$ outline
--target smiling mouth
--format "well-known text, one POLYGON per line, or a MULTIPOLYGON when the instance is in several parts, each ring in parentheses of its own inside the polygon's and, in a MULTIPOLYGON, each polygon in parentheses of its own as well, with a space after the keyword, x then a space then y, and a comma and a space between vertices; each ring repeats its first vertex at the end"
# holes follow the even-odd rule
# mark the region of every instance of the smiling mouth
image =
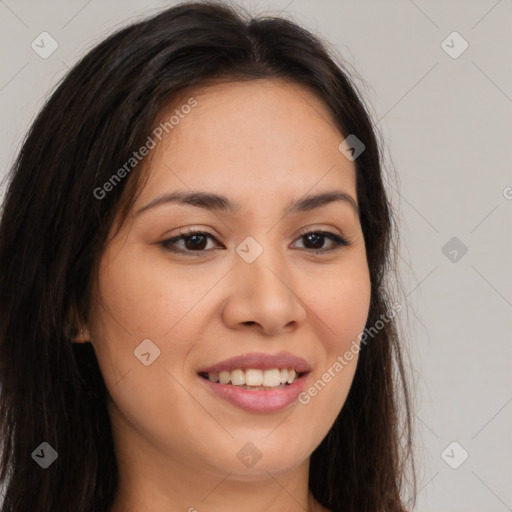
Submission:
POLYGON ((285 368, 281 369, 275 368, 266 370, 256 369, 235 369, 231 371, 211 372, 199 372, 199 376, 213 383, 235 386, 240 389, 256 391, 281 389, 290 385, 308 372, 296 372, 293 368, 287 369, 285 368))

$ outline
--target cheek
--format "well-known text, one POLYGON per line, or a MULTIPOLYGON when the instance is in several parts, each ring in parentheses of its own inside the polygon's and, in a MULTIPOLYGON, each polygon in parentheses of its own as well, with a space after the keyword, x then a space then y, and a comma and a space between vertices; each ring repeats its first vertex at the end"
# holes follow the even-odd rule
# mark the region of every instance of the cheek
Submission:
POLYGON ((127 250, 116 256, 115 251, 111 249, 106 251, 99 269, 99 282, 98 299, 93 303, 91 333, 94 340, 94 347, 107 387, 114 387, 129 372, 144 366, 134 353, 143 341, 149 339, 156 343, 157 351, 161 333, 171 328, 181 313, 178 300, 170 294, 168 289, 164 291, 162 281, 158 280, 159 272, 137 263, 137 259, 126 256, 127 250))
POLYGON ((299 400, 316 418, 321 418, 322 428, 328 430, 341 410, 349 392, 357 366, 360 334, 364 331, 370 306, 371 286, 368 269, 365 260, 354 260, 352 265, 346 265, 331 275, 330 285, 316 290, 315 294, 310 295, 313 311, 318 312, 317 321, 317 330, 324 349, 324 353, 311 379, 299 400))
POLYGON ((161 339, 197 304, 215 280, 211 274, 205 279, 198 275, 193 286, 183 276, 183 271, 170 265, 164 258, 147 258, 144 262, 138 257, 137 248, 123 250, 122 257, 106 261, 100 269, 101 301, 107 311, 99 311, 103 318, 126 338, 125 336, 161 339))
MULTIPOLYGON (((198 405, 187 391, 182 368, 192 345, 189 341, 197 339, 204 327, 189 321, 200 307, 200 300, 219 278, 211 274, 207 280, 201 280, 201 286, 187 287, 187 283, 178 272, 171 273, 169 268, 160 268, 158 264, 145 265, 137 264, 136 258, 127 257, 104 262, 99 273, 101 307, 95 307, 91 316, 94 321, 91 327, 95 350, 102 375, 111 398, 109 409, 113 423, 126 421, 139 431, 156 440, 162 432, 181 432, 184 424, 189 429, 194 428, 189 418, 197 416, 198 405), (144 365, 142 354, 149 353, 150 364, 144 365), (138 348, 142 346, 146 347, 143 351, 138 348)), ((183 449, 183 441, 180 446, 172 446, 176 450, 183 449)), ((180 434, 180 440, 186 436, 180 434)))
POLYGON ((368 268, 365 259, 355 259, 350 263, 329 274, 329 278, 324 280, 324 285, 316 290, 311 296, 315 304, 314 309, 320 320, 318 327, 322 327, 324 345, 331 360, 338 355, 346 351, 354 340, 359 341, 358 335, 364 330, 369 311, 371 294, 371 286, 368 268))

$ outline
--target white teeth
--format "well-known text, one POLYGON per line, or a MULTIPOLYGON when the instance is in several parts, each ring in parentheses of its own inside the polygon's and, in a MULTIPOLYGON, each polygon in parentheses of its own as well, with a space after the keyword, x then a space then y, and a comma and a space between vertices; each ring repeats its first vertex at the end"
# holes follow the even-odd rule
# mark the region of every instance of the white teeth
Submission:
POLYGON ((279 386, 281 383, 281 373, 279 369, 272 369, 270 370, 265 370, 263 373, 263 386, 270 387, 279 386))
POLYGON ((245 373, 241 370, 237 369, 231 372, 231 377, 230 379, 232 384, 237 385, 242 385, 246 384, 246 377, 245 373))
POLYGON ((212 382, 219 382, 223 384, 230 384, 242 387, 247 390, 247 386, 252 387, 263 387, 276 388, 284 385, 293 383, 296 378, 297 374, 294 369, 279 369, 278 368, 265 370, 257 369, 250 369, 244 370, 240 369, 236 369, 232 371, 225 371, 208 373, 208 379, 212 382))
POLYGON ((231 378, 231 372, 226 371, 223 371, 219 372, 219 379, 220 383, 224 384, 228 384, 230 382, 231 378))
POLYGON ((263 383, 263 373, 261 370, 255 369, 247 369, 245 372, 246 376, 246 380, 245 384, 249 386, 261 386, 263 383))

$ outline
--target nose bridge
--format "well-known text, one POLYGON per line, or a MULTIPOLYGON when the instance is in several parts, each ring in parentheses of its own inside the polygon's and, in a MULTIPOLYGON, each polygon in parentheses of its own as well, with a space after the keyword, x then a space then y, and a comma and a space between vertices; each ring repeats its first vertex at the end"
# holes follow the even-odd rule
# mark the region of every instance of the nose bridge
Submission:
POLYGON ((284 261, 284 257, 281 253, 281 247, 278 247, 276 241, 272 242, 273 237, 267 233, 258 235, 259 241, 252 236, 248 236, 237 246, 236 250, 238 257, 236 260, 235 271, 238 279, 249 280, 251 287, 269 289, 275 293, 286 292, 285 295, 290 292, 281 281, 288 282, 291 278, 289 268, 284 261))
POLYGON ((280 246, 275 242, 272 246, 272 236, 260 235, 259 241, 252 237, 248 237, 237 246, 237 257, 235 261, 234 276, 238 291, 245 297, 249 298, 249 303, 257 309, 252 311, 255 315, 267 312, 276 315, 283 315, 291 320, 297 313, 298 299, 294 290, 293 273, 280 246))

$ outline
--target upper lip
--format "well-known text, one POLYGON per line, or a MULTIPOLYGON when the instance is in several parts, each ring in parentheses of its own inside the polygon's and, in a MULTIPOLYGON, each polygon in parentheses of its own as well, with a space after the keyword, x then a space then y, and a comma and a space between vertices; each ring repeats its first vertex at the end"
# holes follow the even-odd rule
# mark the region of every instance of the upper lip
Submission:
POLYGON ((304 373, 309 372, 311 368, 307 361, 302 358, 287 352, 281 352, 276 354, 256 353, 251 353, 245 354, 228 359, 207 367, 200 368, 197 373, 217 373, 221 371, 231 371, 237 369, 261 369, 263 370, 276 368, 281 369, 294 369, 298 373, 304 373))

